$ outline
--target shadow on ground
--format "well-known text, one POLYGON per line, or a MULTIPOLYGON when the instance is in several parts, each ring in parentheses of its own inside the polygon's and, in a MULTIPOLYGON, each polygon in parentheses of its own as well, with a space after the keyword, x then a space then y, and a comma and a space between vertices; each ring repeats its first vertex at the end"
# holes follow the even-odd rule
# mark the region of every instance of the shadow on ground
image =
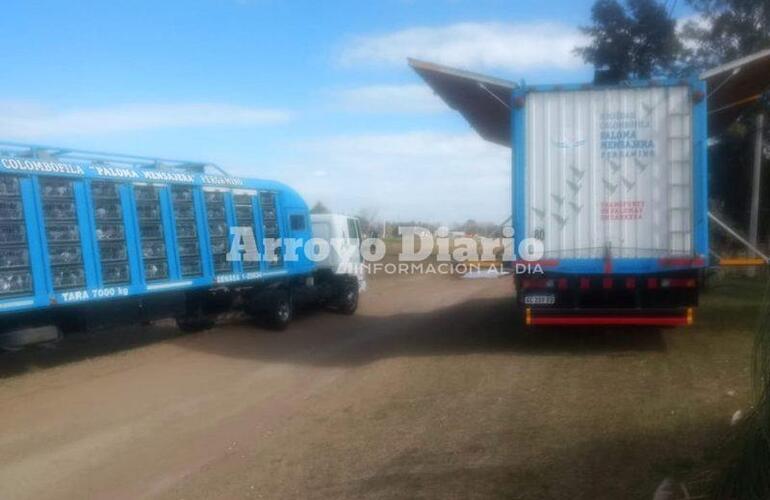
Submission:
MULTIPOLYGON (((304 363, 350 365, 393 356, 425 356, 447 354, 512 352, 538 355, 581 354, 585 355, 632 352, 661 352, 666 350, 665 331, 654 329, 576 329, 570 328, 526 330, 514 313, 513 297, 507 296, 473 300, 420 314, 398 314, 387 316, 360 315, 343 317, 322 311, 305 311, 287 331, 278 333, 263 329, 244 318, 222 322, 212 331, 190 335, 181 334, 169 320, 145 327, 137 326, 113 329, 93 335, 69 338, 49 348, 33 348, 11 353, 0 352, 0 379, 26 372, 31 369, 46 368, 142 347, 162 341, 223 356, 304 363)), ((753 330, 767 279, 765 275, 749 281, 743 276, 728 275, 713 280, 702 297, 702 305, 696 312, 697 335, 717 335, 740 333, 753 330)))
MULTIPOLYGON (((298 319, 296 327, 278 337, 274 335, 258 335, 254 344, 245 346, 238 342, 207 342, 197 346, 221 355, 338 365, 354 365, 397 356, 432 356, 483 353, 578 354, 588 355, 637 351, 664 351, 665 345, 661 332, 656 329, 548 329, 526 330, 514 313, 512 298, 505 297, 473 300, 425 313, 384 316, 365 316, 341 317, 325 313, 323 319, 309 314, 298 319)), ((241 323, 233 326, 248 328, 248 324, 241 323)))
POLYGON ((395 356, 425 356, 482 353, 525 353, 536 355, 602 354, 635 351, 664 351, 666 346, 661 331, 654 329, 524 329, 514 312, 513 301, 509 296, 474 300, 424 313, 408 313, 385 316, 354 315, 342 316, 323 311, 305 311, 299 314, 290 328, 284 332, 274 332, 261 328, 245 317, 222 321, 213 330, 196 334, 184 335, 168 320, 151 326, 119 328, 92 335, 66 339, 52 347, 39 347, 0 355, 0 377, 12 376, 30 369, 55 366, 98 356, 126 351, 161 341, 170 341, 177 345, 218 355, 266 361, 308 363, 324 365, 355 365, 395 356))

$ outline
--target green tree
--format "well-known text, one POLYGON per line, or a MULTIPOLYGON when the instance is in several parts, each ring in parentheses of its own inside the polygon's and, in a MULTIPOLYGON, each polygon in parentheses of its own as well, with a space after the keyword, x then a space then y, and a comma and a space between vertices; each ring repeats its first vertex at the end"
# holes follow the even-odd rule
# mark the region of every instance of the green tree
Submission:
MULTIPOLYGON (((684 48, 682 58, 683 72, 689 74, 697 73, 757 52, 770 47, 770 0, 687 0, 696 13, 682 28, 680 35, 684 48)), ((710 177, 711 196, 721 207, 720 211, 740 228, 745 230, 749 219, 750 201, 748 196, 753 180, 752 176, 754 129, 756 112, 767 111, 767 104, 759 102, 745 107, 736 121, 724 130, 717 131, 718 139, 709 149, 710 163, 713 167, 710 177)), ((770 178, 763 175, 762 189, 763 213, 768 209, 770 197, 770 178)), ((708 92, 721 92, 718 84, 708 92)))
POLYGON ((315 203, 315 205, 311 208, 310 213, 313 214, 326 214, 330 213, 330 210, 321 202, 319 201, 315 203))
POLYGON ((580 28, 590 39, 589 45, 574 49, 585 61, 595 66, 595 83, 615 83, 628 79, 646 79, 656 76, 672 73, 680 51, 680 46, 676 33, 676 24, 667 11, 665 6, 656 0, 626 0, 623 5, 617 0, 596 0, 591 11, 592 25, 580 28))
MULTIPOLYGON (((716 481, 712 499, 770 499, 770 386, 770 287, 766 292, 760 325, 757 330, 753 355, 754 401, 739 429, 733 436, 734 442, 723 447, 720 467, 723 471, 716 481)), ((751 54, 770 47, 770 0, 687 0, 698 15, 685 24, 680 35, 685 48, 684 67, 691 72, 701 71, 751 54)), ((712 166, 711 185, 712 203, 722 204, 724 209, 739 225, 748 219, 748 193, 752 182, 751 171, 754 115, 763 110, 763 102, 747 108, 728 129, 719 133, 719 141, 709 149, 709 161, 712 166)), ((763 199, 767 200, 768 184, 763 176, 763 199)), ((717 87, 709 92, 719 91, 717 87)))
POLYGON ((681 37, 686 48, 685 59, 688 68, 695 70, 704 70, 770 47, 770 0, 688 0, 689 5, 696 11, 697 16, 686 23, 682 30, 681 37))

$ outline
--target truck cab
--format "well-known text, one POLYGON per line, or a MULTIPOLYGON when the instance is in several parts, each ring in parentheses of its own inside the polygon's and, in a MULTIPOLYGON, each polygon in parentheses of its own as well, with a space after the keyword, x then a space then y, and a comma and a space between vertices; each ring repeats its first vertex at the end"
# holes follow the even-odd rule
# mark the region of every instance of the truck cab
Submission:
POLYGON ((337 277, 336 279, 356 279, 359 291, 366 291, 366 282, 363 270, 360 248, 362 240, 359 221, 357 218, 339 214, 311 214, 312 232, 314 238, 318 238, 331 243, 331 250, 324 258, 317 262, 318 274, 331 274, 337 277))

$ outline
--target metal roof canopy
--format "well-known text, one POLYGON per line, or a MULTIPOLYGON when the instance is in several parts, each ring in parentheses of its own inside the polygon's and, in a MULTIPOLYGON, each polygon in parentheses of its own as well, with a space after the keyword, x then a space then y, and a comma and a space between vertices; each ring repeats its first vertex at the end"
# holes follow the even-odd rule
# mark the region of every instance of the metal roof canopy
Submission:
MULTIPOLYGON (((409 58, 408 63, 450 107, 460 112, 483 138, 492 142, 511 147, 511 99, 513 91, 520 86, 510 81, 409 58)), ((768 49, 703 72, 699 77, 708 83, 709 127, 710 133, 715 134, 731 124, 746 107, 757 101, 770 85, 770 49, 768 49)))
POLYGON ((709 129, 712 134, 722 130, 734 122, 746 108, 760 99, 763 93, 770 89, 770 48, 733 61, 703 72, 699 77, 708 83, 709 129))
POLYGON ((504 146, 511 146, 511 114, 510 105, 513 91, 518 87, 517 83, 414 59, 408 59, 409 64, 450 107, 460 112, 478 133, 485 139, 504 146))

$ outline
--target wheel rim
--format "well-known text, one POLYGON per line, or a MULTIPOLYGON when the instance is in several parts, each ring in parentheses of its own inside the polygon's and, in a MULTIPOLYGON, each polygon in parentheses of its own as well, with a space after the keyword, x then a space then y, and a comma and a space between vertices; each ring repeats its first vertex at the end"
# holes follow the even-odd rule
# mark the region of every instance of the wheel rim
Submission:
POLYGON ((278 318, 281 322, 285 322, 289 320, 290 316, 290 308, 288 302, 282 301, 279 305, 277 312, 278 318))
POLYGON ((346 295, 346 305, 350 307, 354 306, 357 302, 357 295, 355 291, 351 290, 350 289, 346 295))

